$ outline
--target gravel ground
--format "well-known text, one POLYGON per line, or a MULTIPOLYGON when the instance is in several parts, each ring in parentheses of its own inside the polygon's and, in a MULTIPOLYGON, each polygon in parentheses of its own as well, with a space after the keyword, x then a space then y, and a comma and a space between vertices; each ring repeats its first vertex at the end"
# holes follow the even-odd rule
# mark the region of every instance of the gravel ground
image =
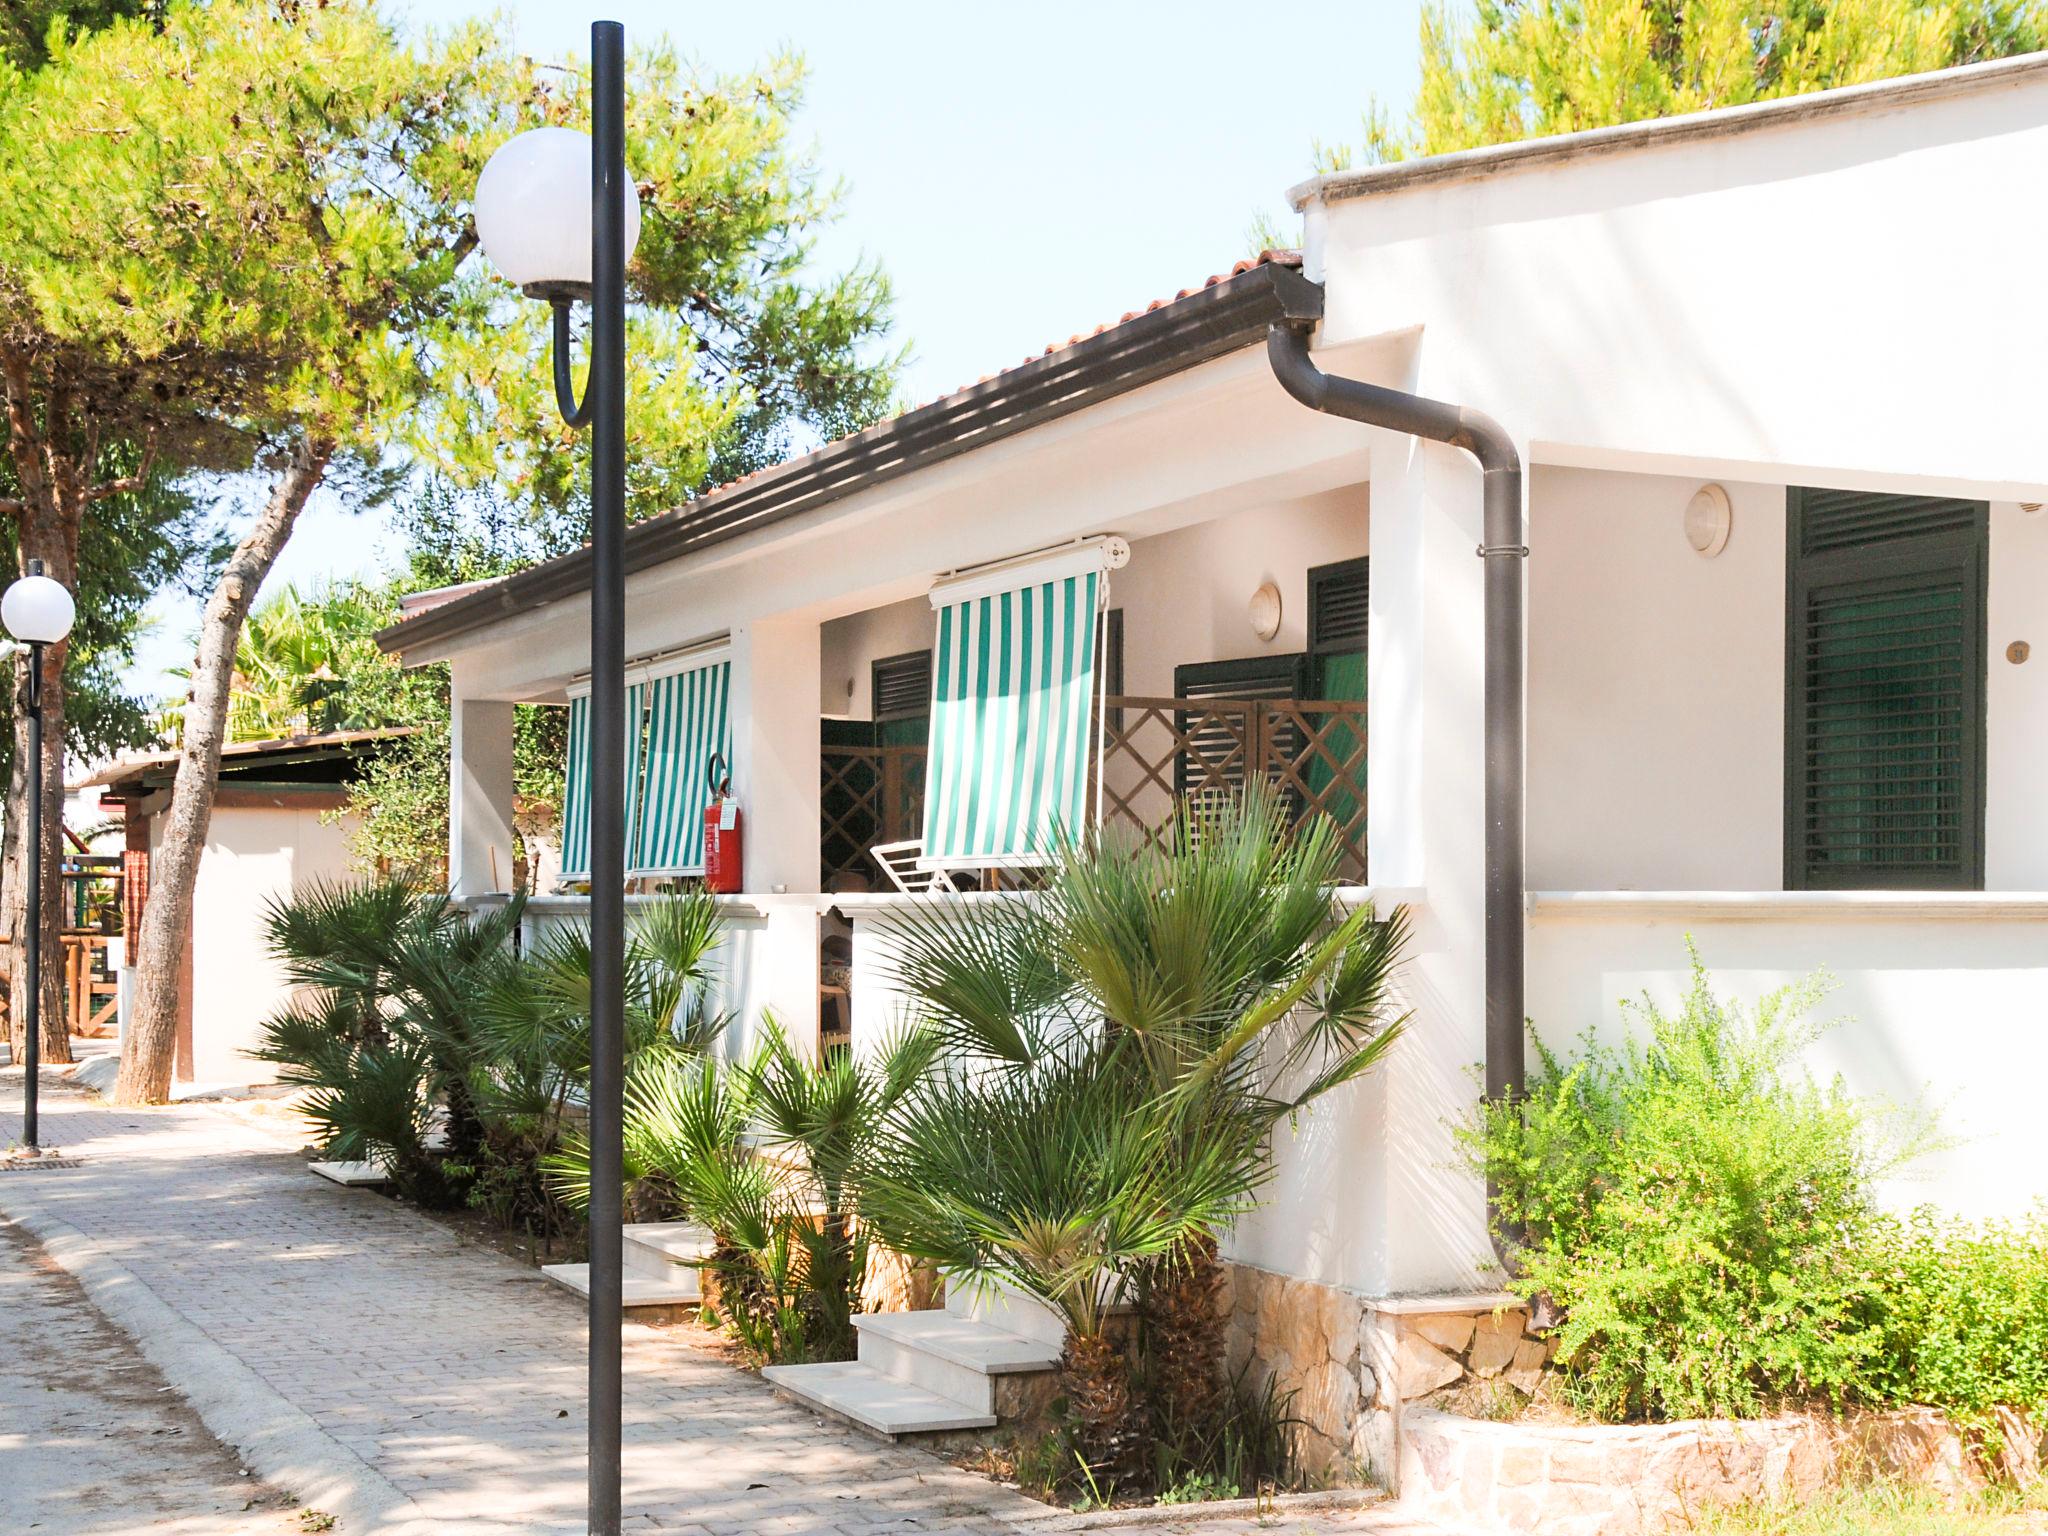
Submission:
MULTIPOLYGON (((125 1336, 105 1320, 74 1281, 20 1228, 0 1220, 0 1467, 0 1531, 55 1536, 120 1536, 144 1532, 196 1536, 264 1536, 320 1528, 317 1520, 297 1518, 294 1500, 244 1474, 235 1455, 218 1441, 125 1336)), ((45 1175, 15 1172, 1 1178, 37 1178, 45 1175)))

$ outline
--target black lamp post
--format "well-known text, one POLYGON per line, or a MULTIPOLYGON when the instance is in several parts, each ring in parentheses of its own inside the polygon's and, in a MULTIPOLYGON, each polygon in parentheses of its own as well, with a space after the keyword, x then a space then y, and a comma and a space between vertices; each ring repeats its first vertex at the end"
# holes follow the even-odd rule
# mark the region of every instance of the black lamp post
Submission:
POLYGON ((592 25, 592 135, 548 127, 517 136, 495 153, 479 180, 475 210, 480 242, 500 270, 527 293, 553 306, 553 366, 558 405, 569 425, 592 431, 591 755, 591 979, 588 1528, 592 1536, 617 1536, 621 1524, 623 947, 625 856, 624 592, 625 388, 624 271, 640 227, 637 196, 624 171, 623 27, 601 20, 592 25), (590 369, 585 397, 576 401, 570 375, 570 305, 581 299, 590 305, 590 369))
POLYGON ((11 584, 0 598, 0 623, 15 640, 26 644, 29 654, 27 684, 28 750, 25 768, 29 835, 23 850, 26 901, 24 1042, 25 1088, 23 1139, 28 1156, 39 1154, 39 1087, 41 1008, 40 973, 43 908, 41 887, 43 870, 42 679, 45 646, 61 642, 69 633, 76 613, 72 596, 62 584, 44 575, 42 560, 30 560, 28 574, 11 584))

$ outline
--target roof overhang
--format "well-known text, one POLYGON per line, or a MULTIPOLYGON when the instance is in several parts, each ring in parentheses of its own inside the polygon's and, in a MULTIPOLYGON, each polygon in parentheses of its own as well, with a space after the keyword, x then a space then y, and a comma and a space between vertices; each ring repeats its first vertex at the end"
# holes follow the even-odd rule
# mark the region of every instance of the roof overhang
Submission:
POLYGON ((1747 104, 1651 119, 1373 165, 1312 178, 1291 188, 1286 195, 1295 211, 1428 185, 1475 179, 1663 146, 1724 139, 1806 123, 1895 111, 1925 102, 2024 85, 2048 73, 2048 51, 1747 104))
MULTIPOLYGON (((675 561, 1010 437, 1264 340, 1268 327, 1283 318, 1316 318, 1322 313, 1322 289, 1290 265, 1266 260, 964 389, 626 528, 625 565, 628 574, 675 561)), ((516 614, 585 593, 591 586, 591 560, 587 548, 501 579, 385 628, 375 638, 387 653, 437 646, 516 614)))

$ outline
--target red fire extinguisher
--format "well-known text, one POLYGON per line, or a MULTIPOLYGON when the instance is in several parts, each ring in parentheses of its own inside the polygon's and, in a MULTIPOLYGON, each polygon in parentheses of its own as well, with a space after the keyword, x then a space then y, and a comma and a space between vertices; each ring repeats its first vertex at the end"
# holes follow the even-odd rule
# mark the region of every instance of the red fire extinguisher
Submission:
POLYGON ((704 877, 707 890, 717 894, 735 894, 741 891, 743 883, 743 850, 740 806, 731 795, 730 775, 723 754, 713 753, 707 763, 709 798, 704 814, 704 877))

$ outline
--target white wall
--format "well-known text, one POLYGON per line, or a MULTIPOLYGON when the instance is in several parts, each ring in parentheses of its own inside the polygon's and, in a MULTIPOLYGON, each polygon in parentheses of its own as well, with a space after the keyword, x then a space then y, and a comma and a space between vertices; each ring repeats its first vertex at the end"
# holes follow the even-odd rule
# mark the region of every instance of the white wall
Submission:
MULTIPOLYGON (((1528 879, 1535 890, 1776 891, 1783 887, 1783 745, 1785 597, 1785 488, 1722 480, 1733 505, 1732 536, 1720 556, 1702 559, 1685 539, 1681 514, 1701 479, 1538 466, 1531 478, 1528 578, 1528 879)), ((2048 890, 2048 798, 2040 793, 2039 767, 2048 750, 2048 513, 2026 513, 2009 501, 1992 505, 1987 631, 1987 890, 2048 890), (2042 649, 2022 665, 2006 660, 2008 644, 2029 638, 2042 649)))
POLYGON ((877 660, 932 648, 935 643, 935 614, 927 597, 916 597, 843 617, 822 626, 823 657, 820 714, 866 721, 873 717, 871 664, 877 660))
POLYGON ((2048 511, 2026 511, 2012 503, 1994 503, 1991 509, 1987 652, 1986 887, 1992 890, 2048 890, 2048 792, 2044 792, 2044 764, 2048 764, 2048 511), (2017 640, 2029 645, 2028 659, 2018 665, 2008 660, 2006 651, 2017 640))
MULTIPOLYGON (((1133 542, 1130 565, 1110 575, 1109 604, 1124 611, 1125 693, 1170 696, 1177 664, 1299 652, 1306 648, 1308 569, 1368 554, 1367 488, 1361 484, 1309 497, 1282 501, 1133 542), (1281 626, 1272 640, 1262 642, 1251 628, 1246 613, 1254 590, 1272 580, 1282 593, 1281 626)), ((871 661, 934 645, 935 623, 929 599, 919 597, 833 621, 823 626, 825 654, 823 692, 824 712, 871 718, 871 661), (854 684, 849 708, 847 681, 854 684)))
POLYGON ((257 1042, 262 1023, 289 1000, 293 991, 265 944, 264 917, 268 902, 286 900, 319 881, 345 879, 351 870, 348 823, 326 821, 318 810, 224 807, 214 810, 195 885, 192 936, 193 1070, 195 1082, 242 1083, 272 1081, 275 1069, 243 1054, 257 1042))
POLYGON ((1588 1027, 1611 1037, 1621 1028, 1620 1001, 1647 993, 1663 1006, 1675 1004, 1688 977, 1685 941, 1692 937, 1721 997, 1746 1002, 1824 968, 1840 983, 1814 1017, 1840 1021, 1809 1054, 1810 1068, 1822 1080, 1838 1075, 1857 1094, 1935 1113, 1952 1146, 1926 1157, 1884 1188, 1887 1201, 1898 1208, 1931 1202, 1964 1216, 2020 1217, 2048 1194, 2048 1118, 2039 1113, 2039 1086, 2048 1073, 2048 900, 1985 910, 1983 905, 1876 901, 1843 913, 1781 896, 1750 911, 1731 913, 1680 903, 1656 903, 1645 910, 1559 911, 1537 904, 1530 929, 1528 1010, 1545 1041, 1568 1050, 1588 1027))
POLYGON ((2048 234, 2048 200, 2014 194, 2048 181, 2048 72, 2037 68, 1933 100, 1819 120, 1766 114, 1765 128, 1460 177, 1414 180, 1414 169, 1376 173, 1390 190, 1309 207, 1309 265, 1328 279, 1323 347, 1421 330, 1420 390, 1491 413, 1542 462, 1604 465, 1660 458, 1743 479, 2035 500, 2048 485, 2048 435, 2040 431, 2048 308, 2012 299, 2034 290, 2048 234))
POLYGON ((1697 555, 1686 540, 1681 518, 1698 480, 1540 467, 1531 475, 1528 580, 1528 870, 1531 889, 1777 890, 1782 884, 1785 493, 1781 487, 1722 482, 1734 507, 1729 545, 1713 560, 1697 555))

